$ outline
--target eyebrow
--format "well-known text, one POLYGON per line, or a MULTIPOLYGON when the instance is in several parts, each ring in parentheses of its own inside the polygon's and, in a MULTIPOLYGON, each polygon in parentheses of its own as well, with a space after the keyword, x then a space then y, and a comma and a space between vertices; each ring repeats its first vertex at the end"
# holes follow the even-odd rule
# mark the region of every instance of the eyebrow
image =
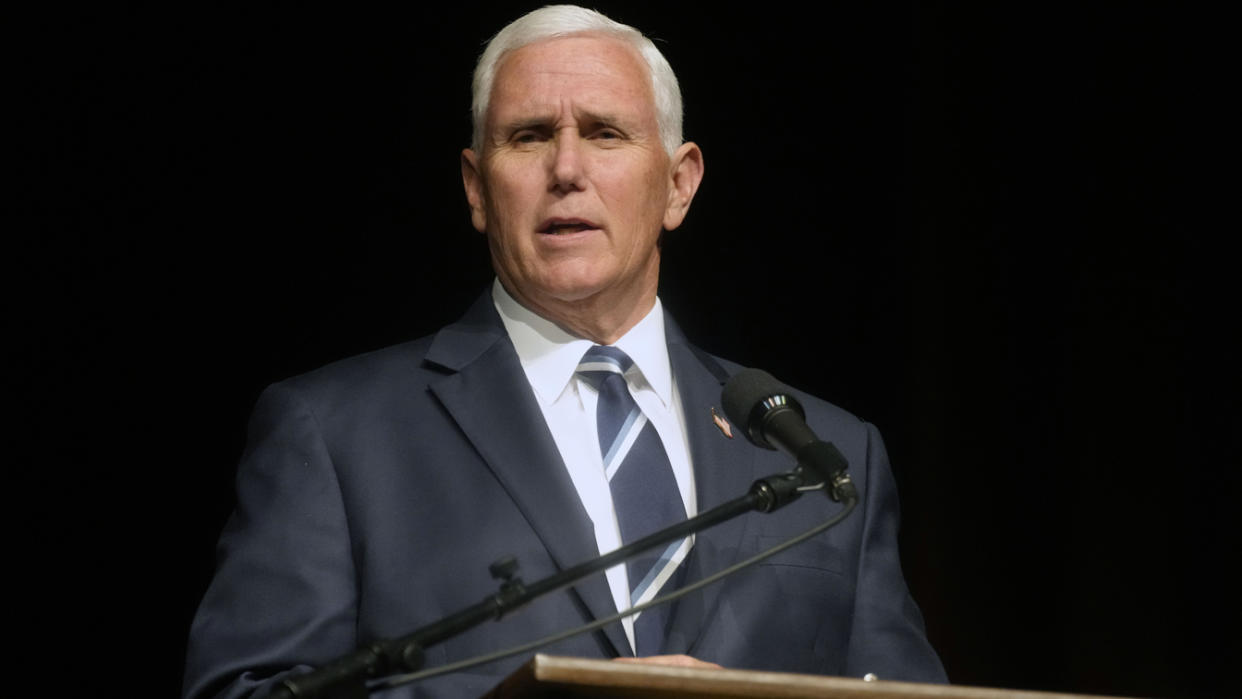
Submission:
MULTIPOLYGON (((555 120, 555 116, 549 114, 542 116, 535 116, 518 118, 511 121, 502 123, 497 125, 497 130, 506 133, 510 133, 527 129, 532 129, 536 130, 549 128, 555 120)), ((635 130, 630 122, 620 117, 616 114, 585 111, 577 115, 577 120, 580 125, 608 125, 623 129, 628 132, 635 130)))
POLYGON ((506 132, 514 132, 529 129, 536 129, 547 128, 552 122, 552 117, 549 116, 545 117, 535 117, 523 118, 497 125, 499 130, 506 132))

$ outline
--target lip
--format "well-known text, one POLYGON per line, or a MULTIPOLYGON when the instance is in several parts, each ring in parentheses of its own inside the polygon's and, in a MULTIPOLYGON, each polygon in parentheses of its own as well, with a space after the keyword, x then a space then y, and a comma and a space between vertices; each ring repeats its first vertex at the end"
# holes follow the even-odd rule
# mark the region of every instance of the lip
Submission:
POLYGON ((541 234, 562 236, 576 233, 580 233, 602 229, 599 224, 588 219, 571 217, 552 217, 543 221, 536 231, 541 234))

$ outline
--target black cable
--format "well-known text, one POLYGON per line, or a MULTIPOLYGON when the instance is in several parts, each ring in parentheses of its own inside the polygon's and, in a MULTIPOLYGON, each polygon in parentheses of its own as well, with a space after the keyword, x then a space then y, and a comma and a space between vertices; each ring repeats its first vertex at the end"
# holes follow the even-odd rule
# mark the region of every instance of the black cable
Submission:
POLYGON ((834 526, 850 514, 857 504, 857 496, 850 495, 845 498, 845 508, 839 513, 823 523, 752 557, 687 586, 612 616, 566 631, 551 635, 523 645, 404 675, 395 675, 373 683, 368 689, 390 689, 410 683, 488 663, 525 652, 569 638, 582 633, 590 632, 657 605, 673 601, 788 549, 821 533, 834 526))

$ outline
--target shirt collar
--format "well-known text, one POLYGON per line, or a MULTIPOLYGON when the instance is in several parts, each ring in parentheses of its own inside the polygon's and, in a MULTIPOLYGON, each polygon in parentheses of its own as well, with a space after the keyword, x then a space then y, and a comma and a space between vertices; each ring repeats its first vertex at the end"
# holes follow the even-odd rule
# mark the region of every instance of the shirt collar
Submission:
MULTIPOLYGON (((517 302, 496 278, 493 284, 492 298, 529 381, 541 403, 547 405, 557 400, 570 382, 583 355, 595 343, 570 334, 552 322, 534 313, 517 302)), ((641 377, 635 377, 633 368, 627 378, 645 382, 666 406, 671 406, 672 388, 671 371, 666 341, 662 305, 658 296, 650 312, 614 344, 633 360, 641 377)))

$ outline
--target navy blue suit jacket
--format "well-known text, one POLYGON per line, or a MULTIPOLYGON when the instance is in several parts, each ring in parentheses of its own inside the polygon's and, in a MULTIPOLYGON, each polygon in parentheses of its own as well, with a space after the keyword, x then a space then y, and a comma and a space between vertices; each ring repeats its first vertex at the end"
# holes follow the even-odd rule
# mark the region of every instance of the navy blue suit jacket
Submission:
MULTIPOLYGON (((218 570, 194 621, 187 663, 187 697, 262 695, 280 673, 324 663, 371 638, 400 636, 495 593, 487 565, 507 555, 517 556, 524 580, 533 581, 597 555, 593 531, 492 302, 486 293, 461 320, 430 337, 343 361, 268 388, 257 403, 238 475, 238 504, 220 540, 218 570)), ((824 535, 676 602, 666 649, 733 667, 857 677, 872 671, 885 680, 945 681, 940 662, 925 638, 921 618, 902 577, 897 550, 898 502, 881 439, 874 427, 823 401, 798 393, 814 430, 844 453, 862 500, 853 515, 824 535)), ((754 448, 734 426, 735 439, 727 438, 711 419, 724 383, 739 367, 691 347, 670 318, 666 330, 673 373, 683 402, 701 512, 743 494, 754 479, 791 468, 786 456, 754 448)), ((427 651, 429 666, 509 647, 616 612, 602 573, 427 651)), ((687 581, 694 581, 822 522, 841 507, 819 494, 811 494, 771 515, 752 513, 699 534, 687 562, 687 581)), ((384 696, 471 696, 485 691, 528 658, 518 657, 426 682, 384 696)), ((544 649, 555 654, 606 658, 631 654, 619 623, 544 649)))

